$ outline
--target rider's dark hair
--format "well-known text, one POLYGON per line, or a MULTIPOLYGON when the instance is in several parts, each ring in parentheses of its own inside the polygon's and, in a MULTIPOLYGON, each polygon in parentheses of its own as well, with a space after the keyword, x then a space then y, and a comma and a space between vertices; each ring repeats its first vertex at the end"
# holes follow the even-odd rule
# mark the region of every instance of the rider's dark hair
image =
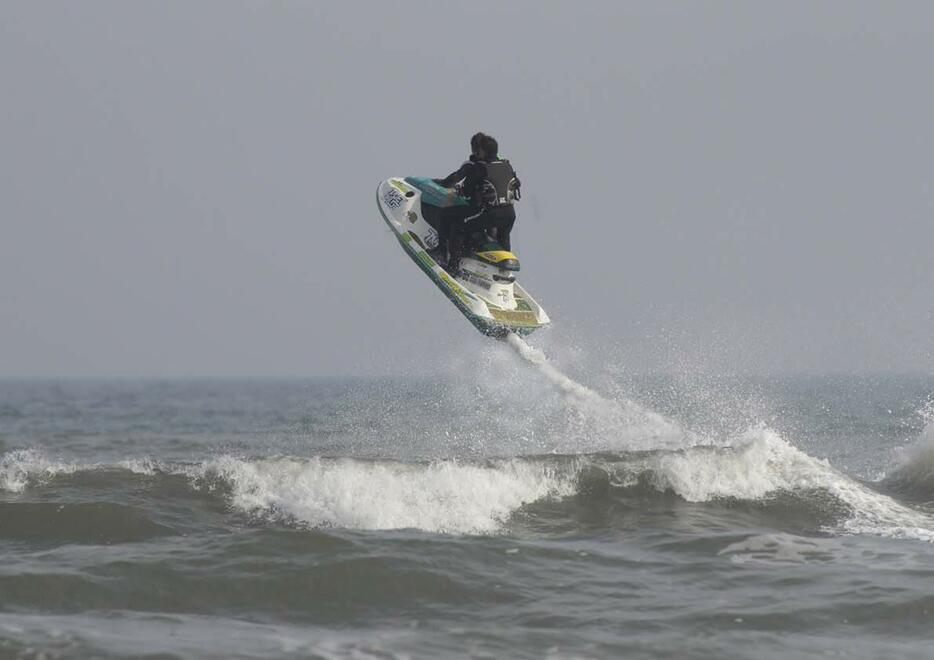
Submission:
POLYGON ((481 139, 481 146, 487 159, 495 159, 498 155, 498 141, 493 137, 488 135, 484 135, 481 139))
POLYGON ((487 137, 483 132, 478 132, 472 136, 470 141, 470 145, 473 152, 477 152, 479 149, 483 148, 483 140, 487 137))

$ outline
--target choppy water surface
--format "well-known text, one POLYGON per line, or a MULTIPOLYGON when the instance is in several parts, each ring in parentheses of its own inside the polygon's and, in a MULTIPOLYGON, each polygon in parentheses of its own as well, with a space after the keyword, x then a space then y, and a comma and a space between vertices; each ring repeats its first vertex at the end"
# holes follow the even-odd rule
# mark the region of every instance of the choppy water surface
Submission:
POLYGON ((498 343, 469 368, 453 368, 449 377, 299 382, 5 382, 0 391, 0 657, 477 657, 778 658, 800 657, 931 658, 934 647, 934 379, 924 377, 735 379, 683 382, 677 378, 627 379, 593 391, 569 379, 522 345, 525 361, 498 343))

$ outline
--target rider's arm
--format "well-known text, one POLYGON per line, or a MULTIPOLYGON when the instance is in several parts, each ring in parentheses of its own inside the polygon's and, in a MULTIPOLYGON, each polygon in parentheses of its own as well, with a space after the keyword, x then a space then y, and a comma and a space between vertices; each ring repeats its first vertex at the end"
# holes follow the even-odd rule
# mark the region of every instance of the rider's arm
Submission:
POLYGON ((463 164, 459 169, 441 180, 436 180, 437 183, 442 186, 448 188, 452 187, 455 183, 464 179, 467 175, 469 168, 472 163, 468 161, 463 164))

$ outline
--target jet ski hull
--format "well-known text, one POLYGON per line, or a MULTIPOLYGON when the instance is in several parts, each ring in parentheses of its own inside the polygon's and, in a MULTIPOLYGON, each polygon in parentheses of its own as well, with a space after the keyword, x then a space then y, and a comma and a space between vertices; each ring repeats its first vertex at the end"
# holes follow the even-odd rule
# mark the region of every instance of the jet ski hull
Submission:
POLYGON ((381 215, 406 253, 469 321, 484 335, 501 338, 510 333, 526 335, 550 323, 548 316, 538 304, 517 282, 513 284, 514 300, 510 300, 512 308, 505 308, 481 296, 475 283, 450 276, 427 252, 438 245, 437 231, 424 218, 422 212, 422 193, 425 192, 425 203, 435 207, 460 203, 456 198, 445 198, 423 179, 390 178, 380 183, 376 192, 377 206, 381 215))

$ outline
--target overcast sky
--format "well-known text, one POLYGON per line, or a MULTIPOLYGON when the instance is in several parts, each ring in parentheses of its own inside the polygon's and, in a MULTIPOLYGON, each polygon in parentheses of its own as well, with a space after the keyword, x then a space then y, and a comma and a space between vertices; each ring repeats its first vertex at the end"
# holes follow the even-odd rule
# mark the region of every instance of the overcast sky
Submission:
POLYGON ((471 133, 493 133, 524 181, 514 244, 523 265, 521 281, 548 310, 554 325, 532 339, 554 353, 612 354, 636 371, 676 368, 683 361, 750 372, 934 372, 934 4, 928 2, 634 3, 608 2, 42 2, 0 2, 0 377, 69 376, 317 376, 429 369, 447 354, 475 351, 486 342, 405 256, 374 208, 377 182, 391 175, 446 176, 466 157, 471 133))

